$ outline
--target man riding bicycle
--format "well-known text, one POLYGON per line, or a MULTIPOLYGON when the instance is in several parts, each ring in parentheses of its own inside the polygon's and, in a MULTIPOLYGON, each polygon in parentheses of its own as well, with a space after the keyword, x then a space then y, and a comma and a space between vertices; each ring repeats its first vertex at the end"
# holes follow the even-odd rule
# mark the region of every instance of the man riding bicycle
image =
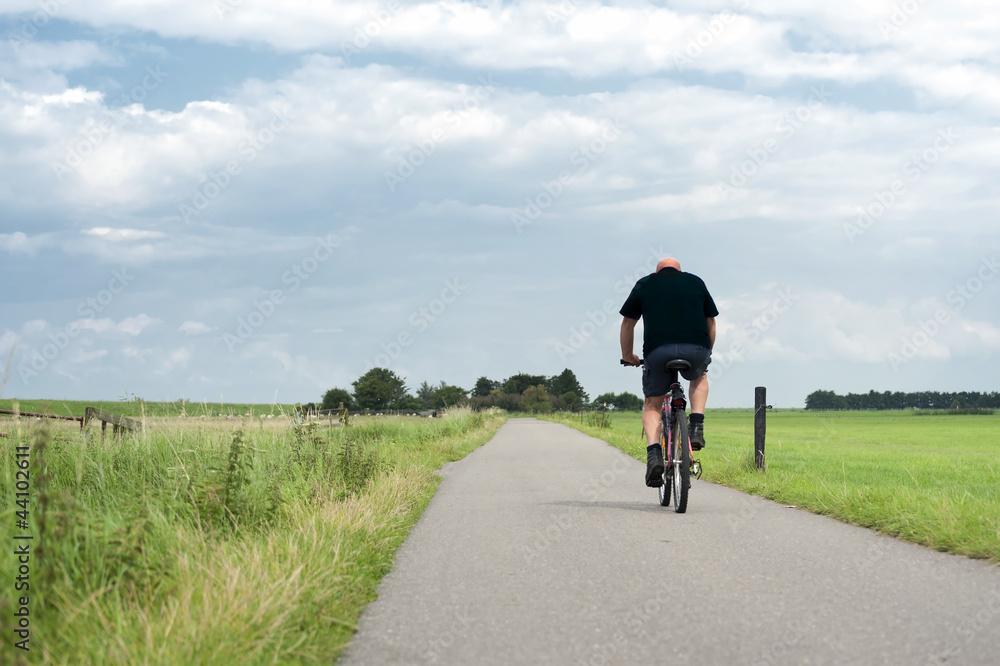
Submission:
POLYGON ((620 335, 622 359, 627 365, 639 365, 641 359, 633 353, 635 327, 641 317, 644 322, 643 353, 644 357, 643 388, 645 398, 642 420, 647 439, 647 457, 646 486, 653 487, 660 485, 664 466, 660 437, 660 414, 670 381, 665 365, 669 360, 680 359, 688 361, 691 367, 680 374, 690 382, 689 391, 691 406, 689 424, 691 447, 697 451, 704 447, 704 414, 709 388, 706 374, 715 340, 717 308, 703 281, 695 275, 681 271, 679 262, 673 258, 664 258, 657 263, 656 272, 638 280, 619 312, 623 317, 620 335))

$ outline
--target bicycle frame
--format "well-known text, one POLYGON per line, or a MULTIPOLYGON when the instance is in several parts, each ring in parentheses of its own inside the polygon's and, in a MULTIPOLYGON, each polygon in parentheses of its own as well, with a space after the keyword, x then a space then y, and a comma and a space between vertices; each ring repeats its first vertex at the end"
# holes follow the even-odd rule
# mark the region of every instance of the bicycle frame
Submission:
MULTIPOLYGON (((664 448, 664 460, 667 467, 672 466, 673 462, 670 456, 672 449, 672 440, 675 421, 677 417, 683 418, 686 411, 687 402, 682 388, 678 380, 678 375, 677 371, 671 371, 671 383, 662 408, 661 425, 662 429, 661 438, 661 443, 664 448)), ((688 442, 689 450, 693 453, 688 442)))

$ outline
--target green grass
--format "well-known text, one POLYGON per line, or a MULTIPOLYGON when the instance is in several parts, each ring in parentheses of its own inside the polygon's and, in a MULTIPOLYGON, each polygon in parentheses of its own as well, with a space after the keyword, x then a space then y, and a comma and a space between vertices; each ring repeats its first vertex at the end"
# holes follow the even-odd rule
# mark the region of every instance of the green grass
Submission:
MULTIPOLYGON (((489 439, 504 419, 498 415, 456 412, 442 419, 357 418, 352 426, 330 430, 319 424, 301 427, 269 422, 177 419, 148 427, 145 437, 101 441, 99 435, 81 436, 74 423, 23 421, 0 444, 5 453, 0 464, 0 520, 13 528, 15 521, 15 445, 31 446, 31 533, 35 535, 31 574, 31 652, 25 655, 12 648, 13 581, 0 599, 0 663, 93 664, 256 664, 331 663, 351 640, 360 611, 373 597, 379 580, 390 570, 395 552, 434 493, 440 478, 432 472, 448 461, 459 459, 489 439)), ((4 547, 0 562, 4 574, 15 570, 13 548, 4 547)))
MULTIPOLYGON (((134 400, 102 401, 37 400, 16 400, 19 410, 23 412, 51 414, 70 416, 83 416, 86 407, 94 407, 124 416, 143 416, 158 417, 242 416, 248 414, 252 416, 290 414, 294 413, 295 405, 285 404, 208 403, 196 402, 142 402, 134 400)), ((0 409, 13 410, 13 399, 0 399, 0 409)))
MULTIPOLYGON (((867 527, 935 549, 1000 562, 1000 416, 928 416, 915 418, 912 412, 831 412, 777 411, 767 413, 766 472, 760 472, 752 468, 753 414, 748 410, 709 410, 706 420, 707 449, 697 454, 704 466, 704 479, 867 527)), ((645 440, 641 438, 640 414, 613 414, 611 426, 603 431, 581 422, 579 416, 558 415, 552 418, 606 441, 639 460, 645 460, 645 440)))

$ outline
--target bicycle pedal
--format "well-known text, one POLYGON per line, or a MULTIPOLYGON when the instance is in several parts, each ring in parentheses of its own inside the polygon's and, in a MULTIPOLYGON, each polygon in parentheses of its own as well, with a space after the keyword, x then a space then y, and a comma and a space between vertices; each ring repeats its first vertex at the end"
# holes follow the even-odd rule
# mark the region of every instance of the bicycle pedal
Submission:
POLYGON ((700 460, 693 460, 691 464, 691 472, 695 478, 700 478, 702 472, 702 468, 700 460))

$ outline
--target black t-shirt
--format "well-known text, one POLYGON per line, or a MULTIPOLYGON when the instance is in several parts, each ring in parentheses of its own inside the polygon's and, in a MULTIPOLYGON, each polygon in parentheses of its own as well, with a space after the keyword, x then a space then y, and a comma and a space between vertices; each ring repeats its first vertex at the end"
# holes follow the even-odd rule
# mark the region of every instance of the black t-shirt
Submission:
POLYGON ((647 354, 654 349, 664 344, 675 343, 690 343, 710 347, 706 318, 718 316, 718 310, 703 281, 697 276, 668 267, 638 280, 620 311, 621 316, 637 320, 642 317, 644 324, 643 355, 647 354))

